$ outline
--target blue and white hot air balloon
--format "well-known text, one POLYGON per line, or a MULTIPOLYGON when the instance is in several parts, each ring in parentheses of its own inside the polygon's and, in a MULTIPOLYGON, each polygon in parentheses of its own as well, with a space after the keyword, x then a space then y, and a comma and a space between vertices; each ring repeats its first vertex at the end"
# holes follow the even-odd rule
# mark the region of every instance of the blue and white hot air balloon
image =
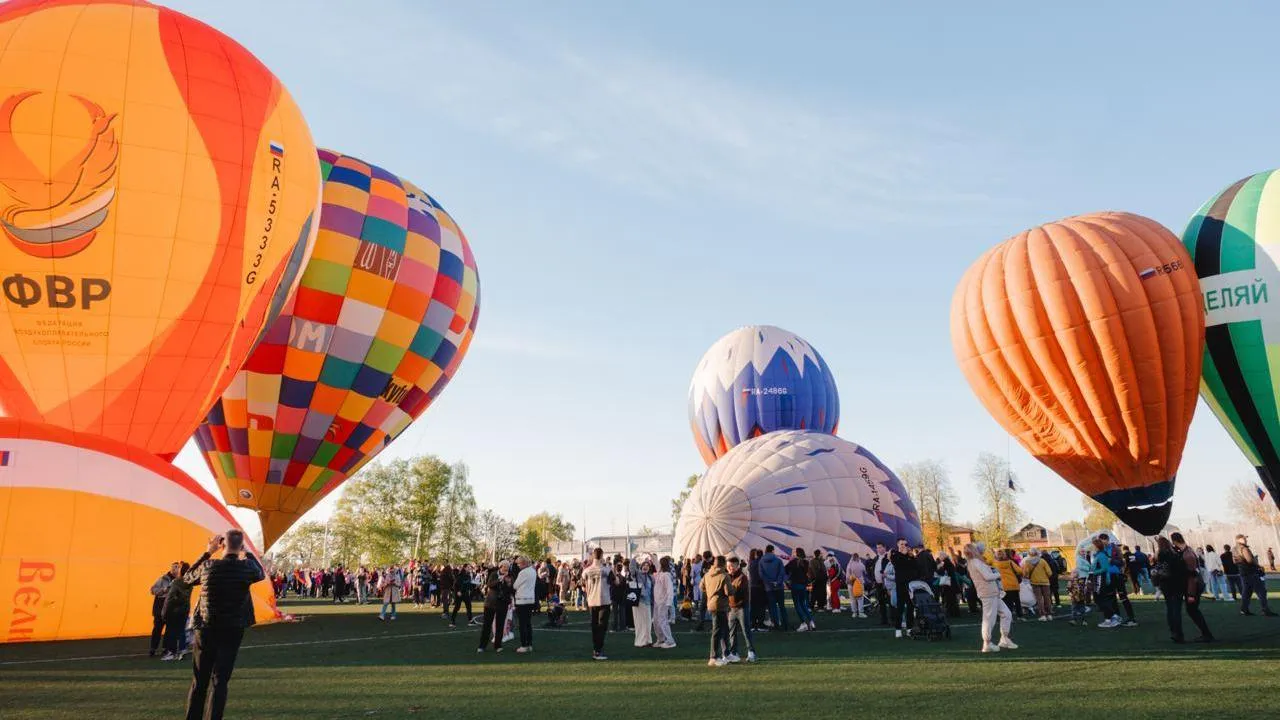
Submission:
POLYGON ((865 448, 829 434, 806 431, 778 431, 743 442, 714 463, 693 489, 682 508, 675 533, 674 548, 675 556, 692 557, 708 550, 714 554, 747 558, 750 550, 773 545, 780 556, 790 557, 796 548, 834 554, 843 568, 854 553, 867 554, 880 542, 891 548, 900 536, 914 547, 922 543, 922 530, 916 508, 900 479, 865 448))
POLYGON ((839 425, 839 399, 835 381, 826 363, 814 348, 795 334, 773 326, 759 325, 740 328, 719 339, 706 353, 697 366, 689 390, 689 413, 696 444, 708 466, 743 441, 778 430, 808 430, 833 434, 839 425))

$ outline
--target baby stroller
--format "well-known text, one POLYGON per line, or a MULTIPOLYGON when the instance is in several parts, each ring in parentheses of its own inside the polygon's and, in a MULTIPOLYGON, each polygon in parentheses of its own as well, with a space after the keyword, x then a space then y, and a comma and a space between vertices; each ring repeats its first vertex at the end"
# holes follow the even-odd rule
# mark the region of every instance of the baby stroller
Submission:
POLYGON ((931 588, 928 583, 916 580, 909 583, 908 587, 915 610, 915 625, 911 637, 915 639, 927 639, 931 641, 939 639, 951 639, 951 630, 948 620, 941 605, 935 597, 931 588))

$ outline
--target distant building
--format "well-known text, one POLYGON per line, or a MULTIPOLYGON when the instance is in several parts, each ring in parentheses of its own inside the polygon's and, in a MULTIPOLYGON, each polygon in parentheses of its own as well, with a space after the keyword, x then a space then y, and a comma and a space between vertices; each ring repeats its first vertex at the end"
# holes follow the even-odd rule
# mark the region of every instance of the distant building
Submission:
POLYGON ((960 526, 947 525, 944 529, 946 536, 947 547, 942 549, 953 550, 958 550, 962 548, 967 544, 975 541, 975 537, 976 531, 972 528, 960 526))
POLYGON ((656 556, 669 555, 673 552, 674 538, 673 534, 655 534, 646 536, 634 535, 597 536, 587 539, 584 545, 582 540, 565 541, 552 543, 549 554, 559 560, 582 559, 597 547, 601 548, 606 555, 620 554, 628 558, 645 552, 656 556))
POLYGON ((1010 537, 1010 546, 1016 549, 1045 548, 1050 545, 1049 533, 1046 528, 1037 524, 1031 523, 1024 526, 1010 537))

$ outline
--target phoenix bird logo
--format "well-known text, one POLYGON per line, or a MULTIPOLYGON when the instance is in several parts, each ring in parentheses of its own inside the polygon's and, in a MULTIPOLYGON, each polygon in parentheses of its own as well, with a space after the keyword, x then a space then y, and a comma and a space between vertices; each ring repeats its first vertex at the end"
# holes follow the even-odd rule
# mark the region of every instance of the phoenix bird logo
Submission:
POLYGON ((12 127, 14 114, 21 105, 40 91, 27 91, 10 96, 0 104, 0 184, 7 192, 12 203, 0 210, 0 227, 17 248, 30 255, 43 258, 65 258, 84 250, 94 239, 97 228, 105 222, 115 189, 112 183, 117 170, 119 144, 113 126, 118 114, 108 114, 97 104, 78 95, 70 95, 89 115, 89 130, 85 142, 68 161, 50 175, 38 167, 17 144, 12 127))

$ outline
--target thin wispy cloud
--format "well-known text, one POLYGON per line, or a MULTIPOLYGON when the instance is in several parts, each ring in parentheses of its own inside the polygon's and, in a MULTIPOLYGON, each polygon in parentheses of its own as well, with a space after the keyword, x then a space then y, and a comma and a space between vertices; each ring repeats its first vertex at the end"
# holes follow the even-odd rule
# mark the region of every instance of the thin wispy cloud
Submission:
POLYGON ((364 77, 434 113, 473 130, 479 129, 520 151, 545 156, 561 164, 650 197, 707 196, 755 207, 781 217, 845 229, 872 223, 948 224, 988 212, 996 202, 977 189, 982 168, 990 167, 991 142, 938 122, 883 110, 824 107, 801 98, 786 97, 659 60, 529 35, 514 43, 502 44, 436 19, 415 25, 412 43, 383 42, 381 51, 395 57, 370 58, 367 47, 356 61, 403 65, 405 48, 411 48, 414 66, 442 69, 410 87, 394 75, 372 73, 364 77))
POLYGON ((472 346, 472 351, 520 356, 540 360, 557 360, 581 356, 581 352, 572 345, 563 343, 558 343, 551 339, 543 338, 533 338, 522 334, 506 332, 496 329, 491 332, 487 330, 482 333, 476 333, 472 346))

